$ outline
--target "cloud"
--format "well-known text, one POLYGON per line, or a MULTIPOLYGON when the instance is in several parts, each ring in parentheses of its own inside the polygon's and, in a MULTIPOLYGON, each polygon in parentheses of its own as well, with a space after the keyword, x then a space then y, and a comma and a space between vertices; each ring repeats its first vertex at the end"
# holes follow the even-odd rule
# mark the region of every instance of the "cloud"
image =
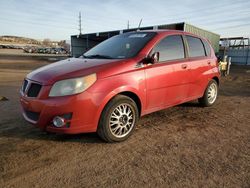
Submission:
POLYGON ((67 39, 72 35, 78 33, 78 12, 82 11, 82 24, 84 33, 121 29, 125 28, 129 19, 131 27, 137 27, 141 18, 143 18, 142 26, 174 23, 186 21, 186 22, 223 35, 234 35, 237 30, 238 35, 247 35, 247 30, 250 31, 250 24, 248 24, 250 19, 250 1, 246 0, 222 0, 218 1, 196 0, 177 0, 173 1, 157 0, 152 1, 150 0, 108 0, 104 1, 100 0, 85 0, 87 1, 75 0, 70 1, 62 0, 55 0, 51 1, 45 0, 26 0, 20 1, 16 0, 0 1, 1 12, 0 17, 0 35, 4 35, 8 34, 38 38, 67 39), (224 32, 227 27, 228 33, 224 32), (242 25, 239 27, 233 27, 238 25, 242 25))

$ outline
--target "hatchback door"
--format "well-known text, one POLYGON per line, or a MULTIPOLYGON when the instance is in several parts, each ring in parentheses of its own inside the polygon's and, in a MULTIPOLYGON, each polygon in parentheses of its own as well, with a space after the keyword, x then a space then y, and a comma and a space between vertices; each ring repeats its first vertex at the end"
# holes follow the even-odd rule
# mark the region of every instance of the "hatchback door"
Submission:
POLYGON ((188 63, 185 57, 185 50, 182 35, 170 35, 165 38, 158 43, 153 49, 151 53, 152 54, 155 52, 159 52, 160 55, 159 62, 155 64, 146 67, 145 71, 146 77, 147 101, 147 108, 149 112, 151 112, 167 106, 178 104, 186 100, 188 94, 189 88, 190 76, 188 63))

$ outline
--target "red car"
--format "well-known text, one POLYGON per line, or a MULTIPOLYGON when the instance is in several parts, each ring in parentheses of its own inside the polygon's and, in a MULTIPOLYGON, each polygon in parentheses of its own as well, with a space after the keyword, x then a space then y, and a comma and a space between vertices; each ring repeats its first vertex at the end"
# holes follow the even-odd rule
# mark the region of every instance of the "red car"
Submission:
POLYGON ((122 141, 128 138, 132 133, 139 118, 144 115, 196 99, 204 106, 210 106, 214 104, 217 98, 220 73, 218 68, 217 59, 211 46, 207 40, 186 32, 171 30, 161 30, 159 31, 143 31, 127 33, 115 36, 101 43, 87 52, 79 58, 72 58, 48 65, 38 69, 28 74, 24 81, 21 91, 21 95, 20 99, 24 118, 29 122, 48 132, 53 132, 71 134, 91 132, 97 132, 100 137, 108 142, 122 141))

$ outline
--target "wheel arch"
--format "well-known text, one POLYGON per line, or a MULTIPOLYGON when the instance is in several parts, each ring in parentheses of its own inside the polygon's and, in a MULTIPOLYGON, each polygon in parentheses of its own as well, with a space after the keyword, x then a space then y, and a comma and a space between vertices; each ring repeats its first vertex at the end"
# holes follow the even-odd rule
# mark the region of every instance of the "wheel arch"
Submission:
POLYGON ((106 105, 114 98, 118 95, 124 95, 131 98, 136 104, 138 108, 139 113, 139 117, 141 116, 143 109, 143 98, 138 97, 140 96, 140 92, 133 88, 117 88, 111 92, 104 98, 102 103, 99 108, 96 114, 95 122, 96 126, 97 127, 98 127, 99 121, 102 113, 106 105))
POLYGON ((211 78, 216 81, 219 87, 220 81, 219 79, 216 75, 215 77, 211 78))
POLYGON ((139 116, 141 115, 141 111, 142 105, 141 101, 137 94, 133 93, 135 92, 127 91, 123 91, 125 92, 121 92, 116 95, 111 99, 109 100, 112 100, 115 96, 119 95, 123 95, 128 97, 132 99, 136 104, 139 112, 139 116))
POLYGON ((132 99, 136 104, 138 108, 139 114, 140 116, 141 114, 142 106, 142 102, 138 95, 139 94, 137 94, 134 92, 130 90, 126 91, 121 91, 114 94, 110 97, 109 98, 109 99, 105 101, 101 108, 101 112, 102 112, 107 104, 113 99, 117 96, 119 95, 123 95, 128 97, 132 99))

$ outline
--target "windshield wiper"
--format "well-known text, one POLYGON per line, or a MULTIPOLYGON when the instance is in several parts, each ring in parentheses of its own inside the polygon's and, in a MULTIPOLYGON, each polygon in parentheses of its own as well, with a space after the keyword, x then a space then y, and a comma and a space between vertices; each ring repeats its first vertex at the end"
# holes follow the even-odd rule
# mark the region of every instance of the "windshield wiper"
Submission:
POLYGON ((110 56, 98 54, 93 54, 95 55, 91 55, 87 56, 83 55, 84 58, 97 59, 114 59, 110 56))

